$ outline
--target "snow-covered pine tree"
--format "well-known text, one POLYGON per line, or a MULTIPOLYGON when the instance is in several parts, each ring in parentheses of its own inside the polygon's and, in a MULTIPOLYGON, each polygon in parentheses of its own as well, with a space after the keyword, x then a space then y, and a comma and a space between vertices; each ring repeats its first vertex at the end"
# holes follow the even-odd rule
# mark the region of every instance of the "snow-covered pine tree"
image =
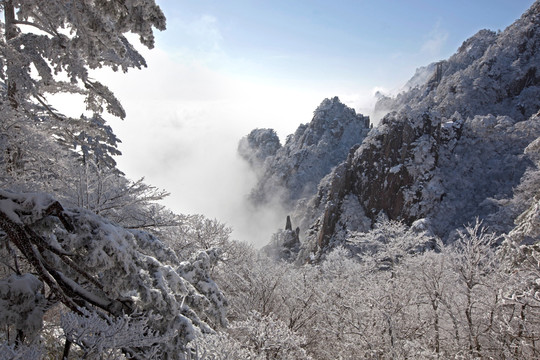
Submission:
POLYGON ((65 209, 53 198, 42 193, 14 193, 2 191, 0 195, 0 212, 1 246, 10 250, 13 257, 2 261, 2 269, 10 268, 12 274, 0 281, 0 324, 6 329, 11 329, 16 336, 12 340, 8 332, 0 332, 0 339, 8 345, 32 344, 38 341, 45 312, 57 303, 62 303, 66 310, 78 315, 81 319, 77 321, 87 327, 90 334, 79 333, 74 329, 65 332, 66 342, 64 354, 68 353, 72 342, 80 346, 83 351, 95 351, 94 347, 88 348, 83 336, 91 336, 94 342, 109 332, 103 324, 114 326, 123 323, 135 324, 133 336, 141 337, 146 334, 153 339, 142 339, 138 343, 126 342, 126 331, 105 336, 120 336, 116 341, 109 340, 102 342, 113 347, 106 350, 123 352, 133 358, 146 358, 149 353, 156 354, 156 358, 184 359, 187 343, 201 333, 213 333, 212 327, 224 326, 227 303, 218 287, 208 274, 220 254, 215 248, 200 252, 191 259, 180 263, 174 251, 149 233, 138 230, 127 230, 87 210, 79 208, 65 209), (104 319, 99 326, 92 323, 99 318, 104 319))
MULTIPOLYGON (((34 358, 39 358, 39 342, 45 315, 57 304, 63 304, 64 359, 68 355, 125 356, 132 358, 153 358, 184 359, 186 344, 201 332, 212 332, 211 326, 223 326, 226 303, 219 289, 208 274, 218 253, 215 249, 199 253, 181 263, 172 250, 154 236, 140 229, 160 225, 179 225, 179 217, 152 203, 167 194, 141 182, 129 182, 114 166, 118 140, 102 116, 106 112, 120 118, 126 117, 122 106, 106 86, 91 78, 90 70, 105 67, 124 71, 145 66, 145 61, 123 34, 136 33, 143 45, 152 48, 154 41, 153 28, 165 29, 165 18, 154 0, 96 0, 60 1, 0 0, 4 21, 0 21, 0 194, 0 324, 0 357, 21 358, 31 349, 34 358), (87 111, 79 118, 64 116, 50 105, 50 96, 59 93, 77 94, 84 97, 87 111)), ((63 335, 57 327, 54 332, 55 342, 63 335)))
MULTIPOLYGON (((124 35, 129 32, 139 35, 140 42, 151 49, 154 44, 153 28, 165 30, 165 17, 154 0, 126 1, 83 0, 70 2, 57 0, 45 1, 23 0, 1 0, 0 6, 4 15, 4 21, 0 23, 0 78, 4 83, 5 91, 0 103, 2 115, 1 121, 3 136, 14 136, 20 132, 21 127, 38 128, 53 134, 56 140, 75 149, 83 158, 92 156, 108 167, 116 165, 111 155, 119 154, 117 147, 118 140, 102 116, 104 111, 121 118, 125 118, 125 112, 120 103, 106 86, 91 77, 89 70, 105 67, 126 71, 130 68, 140 68, 146 65, 144 58, 139 54, 124 35), (83 95, 87 114, 74 118, 62 115, 49 104, 50 96, 59 92, 83 95)), ((15 146, 6 149, 6 166, 16 166, 15 160, 25 156, 26 149, 15 146)))

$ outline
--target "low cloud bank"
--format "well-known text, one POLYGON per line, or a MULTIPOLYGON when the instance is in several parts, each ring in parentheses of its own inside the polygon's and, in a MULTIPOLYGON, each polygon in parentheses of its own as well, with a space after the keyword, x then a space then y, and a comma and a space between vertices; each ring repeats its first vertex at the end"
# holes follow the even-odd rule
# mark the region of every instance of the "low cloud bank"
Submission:
POLYGON ((344 95, 336 94, 325 94, 312 90, 288 88, 230 77, 196 65, 178 64, 161 51, 154 51, 147 56, 149 68, 142 71, 134 71, 127 74, 106 73, 99 77, 111 87, 126 109, 128 115, 125 121, 112 120, 111 125, 122 142, 121 147, 123 154, 118 160, 120 169, 133 179, 144 177, 148 183, 172 193, 163 203, 176 212, 188 214, 200 213, 210 218, 215 218, 233 228, 233 237, 253 244, 258 247, 265 245, 277 229, 284 226, 286 213, 276 204, 262 208, 255 208, 248 204, 247 197, 256 180, 255 175, 244 160, 237 155, 237 147, 239 140, 255 128, 274 128, 284 143, 286 135, 293 133, 300 123, 310 122, 315 109, 325 97, 338 95, 350 106, 364 113, 374 104, 373 93, 344 95))

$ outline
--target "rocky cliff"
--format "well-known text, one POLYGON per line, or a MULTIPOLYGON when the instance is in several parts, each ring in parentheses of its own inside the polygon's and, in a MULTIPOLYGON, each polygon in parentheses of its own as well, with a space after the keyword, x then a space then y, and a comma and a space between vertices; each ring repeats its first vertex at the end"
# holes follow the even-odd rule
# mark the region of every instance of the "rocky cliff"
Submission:
MULTIPOLYGON (((324 100, 316 111, 312 122, 299 128, 282 147, 276 147, 274 136, 266 136, 267 140, 250 142, 249 154, 259 154, 261 148, 272 148, 262 156, 252 155, 257 161, 246 159, 259 168, 259 182, 252 194, 254 201, 263 203, 277 194, 292 208, 292 222, 299 225, 300 231, 287 230, 274 238, 274 253, 284 253, 289 261, 297 250, 297 260, 315 259, 338 244, 345 244, 359 233, 369 231, 381 219, 397 220, 406 225, 422 223, 430 232, 448 242, 452 241, 458 229, 479 219, 497 233, 514 234, 519 223, 521 234, 538 233, 528 228, 530 224, 540 223, 536 190, 530 174, 539 174, 536 147, 531 145, 540 135, 540 1, 537 1, 522 17, 502 32, 482 30, 464 42, 454 55, 448 59, 420 68, 407 84, 404 91, 396 97, 380 97, 375 111, 387 111, 379 126, 368 132, 368 120, 340 103, 337 98, 324 100)), ((242 141, 249 143, 249 136, 242 141)))
POLYGON ((294 134, 288 136, 285 144, 281 146, 275 132, 270 129, 258 129, 254 130, 240 141, 238 150, 240 155, 249 163, 258 175, 258 183, 252 191, 250 196, 253 203, 263 205, 272 201, 278 201, 286 207, 291 208, 300 199, 312 196, 316 193, 317 185, 323 177, 329 173, 333 167, 345 160, 350 149, 353 145, 361 143, 369 131, 370 127, 369 118, 356 113, 354 109, 347 107, 336 97, 332 99, 325 99, 315 111, 312 121, 307 124, 300 125, 294 134))
POLYGON ((455 55, 446 60, 426 67, 423 71, 432 71, 432 75, 427 77, 418 72, 410 83, 410 89, 393 98, 381 98, 377 108, 390 110, 378 127, 372 130, 359 147, 352 149, 347 160, 339 165, 320 183, 317 194, 297 211, 294 218, 305 232, 300 256, 322 252, 336 244, 342 243, 355 232, 367 231, 381 216, 411 224, 416 220, 425 218, 428 225, 438 236, 450 242, 456 229, 479 218, 495 231, 508 232, 514 225, 514 214, 503 207, 504 199, 511 198, 525 171, 532 163, 524 153, 525 148, 540 135, 540 119, 537 113, 540 107, 540 3, 536 2, 521 18, 501 33, 483 30, 464 42, 455 55), (417 84, 421 79, 428 79, 422 84, 417 84))

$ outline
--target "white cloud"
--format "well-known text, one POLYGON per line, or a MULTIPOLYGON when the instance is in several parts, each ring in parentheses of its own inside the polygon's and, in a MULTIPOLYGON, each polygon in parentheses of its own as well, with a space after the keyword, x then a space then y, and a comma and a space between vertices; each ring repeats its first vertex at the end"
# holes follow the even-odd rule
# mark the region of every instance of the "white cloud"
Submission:
POLYGON ((202 17, 196 21, 186 25, 185 32, 189 31, 208 41, 202 52, 192 48, 181 49, 174 53, 166 52, 159 48, 139 50, 147 60, 148 68, 141 70, 132 70, 125 74, 101 69, 92 75, 111 88, 126 109, 127 117, 125 121, 111 119, 110 124, 122 142, 120 148, 123 154, 117 161, 121 170, 134 180, 144 176, 148 183, 166 190, 172 194, 164 203, 178 213, 199 213, 226 222, 235 229, 235 237, 261 245, 269 240, 272 233, 283 225, 282 212, 256 211, 246 207, 245 198, 256 180, 236 154, 237 142, 255 128, 274 128, 282 139, 295 131, 299 124, 311 121, 314 110, 324 98, 338 95, 346 103, 356 108, 367 108, 370 101, 370 93, 338 94, 311 88, 296 87, 263 78, 246 78, 228 73, 223 69, 215 69, 208 61, 208 53, 227 59, 218 46, 221 39, 214 17, 202 17), (190 55, 179 56, 181 51, 190 55))
POLYGON ((200 213, 227 223, 235 229, 234 237, 261 245, 268 241, 272 233, 282 226, 281 214, 270 215, 269 211, 259 212, 246 208, 245 199, 255 180, 245 164, 236 154, 237 142, 253 129, 259 127, 272 127, 283 137, 293 132, 301 122, 310 122, 313 111, 324 96, 316 92, 243 79, 213 70, 203 64, 181 62, 179 58, 170 56, 158 48, 150 52, 144 51, 149 67, 141 71, 135 70, 125 74, 102 71, 96 72, 95 77, 109 85, 126 109, 127 117, 125 121, 111 120, 111 126, 122 141, 121 148, 123 154, 118 160, 120 169, 133 179, 145 177, 148 183, 164 189, 172 194, 164 203, 175 211, 183 213, 200 213))
POLYGON ((437 58, 441 56, 446 43, 448 39, 449 35, 448 31, 441 29, 439 21, 430 33, 429 33, 420 50, 423 55, 432 58, 437 58))
POLYGON ((213 15, 204 14, 193 18, 187 19, 174 18, 170 20, 170 26, 174 28, 174 43, 167 51, 182 62, 190 62, 200 64, 217 64, 226 57, 223 47, 223 36, 219 26, 219 20, 213 15))
MULTIPOLYGON (((245 199, 255 180, 244 162, 238 158, 236 151, 238 141, 255 128, 274 128, 282 140, 295 131, 299 124, 311 121, 315 109, 325 97, 339 96, 347 104, 358 109, 365 114, 369 112, 373 99, 370 89, 352 94, 339 94, 327 89, 329 84, 322 84, 319 89, 290 85, 271 79, 244 76, 227 72, 227 64, 232 62, 223 49, 223 38, 217 17, 204 15, 186 20, 177 18, 169 19, 169 27, 174 27, 178 42, 173 49, 157 47, 151 51, 138 47, 148 63, 148 69, 130 71, 126 74, 103 70, 96 71, 94 76, 112 89, 126 109, 127 117, 125 121, 112 119, 110 124, 122 142, 120 148, 123 154, 117 161, 121 170, 133 179, 145 177, 148 183, 168 191, 172 194, 164 203, 173 210, 182 213, 199 213, 226 222, 235 229, 235 237, 261 245, 269 240, 272 233, 283 225, 282 212, 255 211, 246 207, 245 199)), ((137 39, 129 39, 136 44, 137 39)))

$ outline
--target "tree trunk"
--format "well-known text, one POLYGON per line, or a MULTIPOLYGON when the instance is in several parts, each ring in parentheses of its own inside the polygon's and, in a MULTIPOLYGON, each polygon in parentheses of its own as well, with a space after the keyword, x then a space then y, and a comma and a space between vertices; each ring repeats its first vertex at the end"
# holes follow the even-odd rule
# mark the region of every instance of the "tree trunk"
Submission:
POLYGON ((438 301, 439 300, 435 299, 431 301, 431 303, 434 313, 434 339, 435 351, 437 355, 438 359, 440 355, 440 328, 439 324, 438 301))
POLYGON ((72 343, 70 340, 66 339, 64 349, 63 351, 62 360, 68 360, 68 358, 70 350, 72 343))
POLYGON ((16 333, 15 346, 16 348, 23 345, 24 343, 25 336, 24 331, 23 331, 19 329, 16 333))
MULTIPOLYGON (((7 46, 10 46, 10 41, 17 36, 17 29, 15 23, 15 11, 12 0, 5 0, 4 3, 5 31, 5 39, 7 46)), ((14 67, 13 59, 8 59, 7 64, 7 93, 10 103, 13 108, 18 108, 18 103, 16 97, 17 88, 14 79, 10 75, 14 72, 9 69, 14 67)))

